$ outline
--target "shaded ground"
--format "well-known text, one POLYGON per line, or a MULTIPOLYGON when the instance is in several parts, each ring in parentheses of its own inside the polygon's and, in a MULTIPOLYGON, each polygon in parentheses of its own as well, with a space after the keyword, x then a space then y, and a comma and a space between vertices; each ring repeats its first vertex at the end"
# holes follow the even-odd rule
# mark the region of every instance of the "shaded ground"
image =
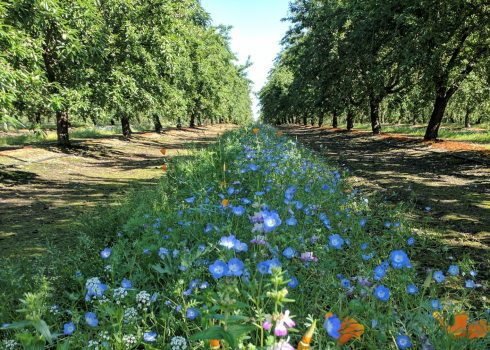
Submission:
POLYGON ((184 156, 194 144, 198 149, 204 147, 216 139, 218 133, 237 126, 228 124, 181 130, 169 130, 163 134, 147 133, 136 133, 131 141, 126 140, 117 134, 98 138, 72 140, 73 149, 59 150, 54 143, 36 143, 26 148, 11 146, 0 148, 0 257, 21 253, 27 255, 44 252, 48 239, 52 244, 70 246, 76 241, 72 239, 76 233, 76 217, 100 204, 104 205, 117 203, 118 197, 131 187, 152 184, 165 173, 161 167, 164 163, 171 167, 174 156, 184 156), (40 162, 13 167, 4 167, 9 165, 46 159, 51 158, 40 162), (159 150, 163 148, 167 149, 165 158, 159 150))
POLYGON ((414 219, 429 217, 427 222, 421 222, 426 231, 442 232, 442 246, 435 249, 431 248, 420 254, 435 259, 444 259, 448 256, 474 262, 482 274, 481 278, 490 279, 490 152, 484 148, 470 144, 453 142, 440 142, 434 143, 422 142, 421 138, 408 138, 392 135, 373 136, 370 132, 347 132, 342 130, 294 125, 284 125, 276 127, 286 134, 329 156, 354 173, 355 184, 369 191, 378 190, 392 202, 409 202, 412 197, 415 201, 414 219), (424 207, 431 207, 431 211, 426 211, 424 207))

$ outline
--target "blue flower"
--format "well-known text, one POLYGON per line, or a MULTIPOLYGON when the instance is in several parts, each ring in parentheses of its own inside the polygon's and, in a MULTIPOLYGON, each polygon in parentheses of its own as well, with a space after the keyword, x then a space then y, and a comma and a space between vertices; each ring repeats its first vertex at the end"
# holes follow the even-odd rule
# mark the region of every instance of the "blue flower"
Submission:
POLYGON ((237 240, 236 239, 234 235, 231 235, 227 237, 221 237, 221 241, 220 241, 219 245, 223 246, 229 249, 232 249, 235 245, 237 240))
POLYGON ((398 335, 396 342, 398 346, 400 349, 404 349, 410 347, 411 345, 411 344, 409 336, 405 335, 398 335))
POLYGON ((97 321, 95 313, 87 312, 85 316, 85 320, 89 326, 94 327, 98 325, 98 319, 97 321))
POLYGON ((186 317, 192 320, 195 319, 198 313, 194 308, 189 308, 186 313, 186 317))
POLYGON ((239 206, 233 207, 232 211, 235 215, 240 216, 245 213, 245 209, 240 205, 239 206))
POLYGON ((395 222, 394 225, 394 227, 398 228, 398 226, 399 228, 401 224, 399 222, 395 222))
POLYGON ((176 306, 175 310, 176 312, 180 312, 182 308, 181 304, 180 306, 179 304, 178 306, 176 306))
POLYGON ((301 202, 297 201, 296 202, 296 209, 299 210, 303 208, 303 204, 301 202))
POLYGON ((326 184, 325 183, 322 187, 323 190, 329 190, 329 186, 326 184))
POLYGON ((383 261, 380 266, 385 270, 385 271, 389 269, 389 263, 387 261, 383 261))
POLYGON ((342 279, 341 282, 342 287, 347 288, 351 287, 350 286, 350 281, 347 279, 342 279))
POLYGON ((435 280, 439 283, 443 281, 444 279, 445 281, 445 276, 444 276, 442 271, 436 271, 433 276, 435 280))
POLYGON ((401 268, 407 264, 409 263, 409 259, 407 255, 404 251, 400 250, 396 250, 391 252, 391 254, 390 258, 392 262, 392 264, 394 268, 401 268))
POLYGON ((442 309, 442 305, 440 304, 438 300, 433 300, 431 301, 431 305, 434 309, 439 310, 437 309, 442 309))
POLYGON ((294 249, 291 247, 286 247, 288 248, 284 249, 283 254, 285 257, 289 259, 293 257, 295 253, 294 249))
POLYGON ((288 286, 292 288, 295 288, 297 286, 298 282, 298 280, 294 277, 293 276, 289 282, 288 281, 288 286))
POLYGON ((231 195, 235 192, 235 191, 234 187, 230 187, 227 191, 228 194, 231 195))
POLYGON ((193 279, 190 283, 189 288, 193 289, 196 288, 199 282, 196 278, 194 281, 193 279))
POLYGON ((250 164, 249 167, 252 171, 255 171, 259 168, 254 164, 250 164))
POLYGON ((413 245, 415 241, 416 240, 412 237, 413 238, 409 238, 408 241, 408 245, 413 245))
POLYGON ((375 296, 379 299, 385 301, 389 299, 390 293, 390 289, 382 285, 379 285, 379 286, 375 288, 375 296))
POLYGON ((82 276, 81 272, 76 272, 76 277, 81 277, 82 276))
POLYGON ((363 245, 362 243, 361 250, 365 250, 367 248, 368 244, 366 243, 364 243, 363 245))
POLYGON ((144 334, 144 341, 149 342, 155 342, 157 334, 156 333, 146 332, 144 334))
POLYGON ((331 336, 336 339, 340 337, 339 330, 341 326, 341 322, 340 321, 336 316, 337 315, 333 315, 329 317, 328 317, 324 323, 324 326, 327 331, 327 333, 331 336))
POLYGON ((363 227, 364 227, 367 221, 365 220, 367 219, 362 218, 360 221, 360 226, 363 227))
POLYGON ((465 283, 466 288, 473 288, 475 287, 475 283, 471 280, 466 280, 465 283))
POLYGON ((293 217, 290 218, 286 220, 286 224, 289 226, 295 226, 297 223, 297 219, 296 219, 293 217))
POLYGON ((458 266, 454 265, 451 265, 449 268, 448 272, 453 276, 457 275, 459 273, 459 269, 458 266))
POLYGON ((470 273, 471 276, 474 277, 478 274, 473 270, 471 270, 470 273))
POLYGON ((190 287, 189 289, 188 289, 185 291, 183 293, 184 296, 187 296, 191 294, 192 290, 190 287))
POLYGON ((244 204, 251 204, 252 203, 249 199, 245 198, 243 198, 241 199, 244 204))
POLYGON ((263 274, 269 273, 269 268, 270 262, 268 261, 264 261, 260 263, 259 263, 257 267, 260 273, 263 274))
POLYGON ((228 265, 225 263, 221 261, 217 260, 215 263, 209 266, 209 271, 212 273, 213 277, 217 279, 227 274, 228 272, 228 265))
POLYGON ((130 288, 132 287, 131 282, 131 281, 124 278, 122 282, 122 287, 125 289, 130 288))
POLYGON ((377 266, 374 271, 375 273, 375 279, 378 280, 379 280, 386 275, 386 270, 381 266, 377 266))
POLYGON ((407 287, 407 293, 412 294, 412 295, 418 292, 418 288, 414 285, 412 284, 407 287))
POLYGON ((274 259, 269 260, 269 273, 272 273, 272 269, 275 268, 280 268, 283 266, 277 258, 272 258, 274 259))
POLYGON ((244 266, 244 263, 237 258, 232 258, 228 263, 228 275, 230 276, 232 275, 239 276, 241 275, 243 271, 242 270, 244 266))
POLYGON ((111 249, 107 248, 105 248, 101 253, 102 258, 106 259, 107 258, 111 255, 111 249))
POLYGON ((191 197, 184 200, 188 203, 193 203, 196 198, 194 195, 193 197, 191 197))
POLYGON ((264 221, 263 220, 264 229, 268 230, 272 230, 281 224, 282 221, 280 219, 278 215, 275 211, 269 211, 271 212, 265 211, 261 211, 262 216, 264 221))
POLYGON ((372 256, 371 255, 367 255, 363 254, 362 257, 362 259, 366 261, 372 258, 372 256))
POLYGON ((425 208, 428 212, 431 208, 432 207, 425 207, 425 208))
POLYGON ((237 240, 234 247, 236 252, 246 252, 248 249, 248 247, 246 243, 241 242, 237 240))
POLYGON ((390 228, 391 224, 390 222, 386 222, 384 226, 388 228, 390 228))
POLYGON ((144 249, 143 252, 143 254, 149 254, 150 253, 150 249, 144 249))
POLYGON ((337 234, 336 234, 332 236, 329 236, 329 245, 338 249, 341 249, 341 247, 344 242, 344 240, 337 234))
POLYGON ((256 194, 255 195, 261 196, 265 194, 265 192, 263 191, 258 191, 254 193, 256 194))
POLYGON ((207 282, 203 282, 199 287, 199 289, 206 289, 209 285, 209 283, 207 282))
POLYGON ((64 324, 64 334, 69 335, 71 335, 75 329, 75 326, 73 322, 68 323, 64 324))

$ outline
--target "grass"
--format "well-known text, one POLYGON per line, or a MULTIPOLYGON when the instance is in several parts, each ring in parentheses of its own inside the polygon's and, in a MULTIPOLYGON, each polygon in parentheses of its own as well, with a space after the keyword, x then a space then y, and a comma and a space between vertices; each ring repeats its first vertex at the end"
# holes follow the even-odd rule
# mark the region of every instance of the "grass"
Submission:
MULTIPOLYGON (((490 130, 488 125, 479 125, 478 128, 487 128, 487 131, 483 131, 466 129, 461 126, 454 126, 454 124, 443 124, 438 133, 439 138, 444 138, 467 141, 490 143, 490 130)), ((409 134, 413 135, 424 136, 426 129, 425 127, 418 127, 403 125, 382 125, 382 132, 389 133, 409 134)), ((371 124, 356 124, 354 129, 365 130, 371 130, 371 124)), ((346 124, 339 124, 339 127, 346 128, 346 124)))
MULTIPOLYGON (((0 137, 0 147, 3 146, 22 145, 50 141, 57 141, 57 136, 56 132, 48 132, 42 135, 38 135, 30 132, 17 136, 12 136, 0 137)), ((101 126, 93 127, 83 126, 71 131, 69 135, 70 139, 94 138, 107 135, 122 134, 122 126, 101 126)), ((144 126, 131 126, 132 130, 140 132, 152 130, 150 126, 142 125, 144 126)))
POLYGON ((107 207, 85 217, 76 250, 63 254, 52 249, 47 264, 36 264, 26 278, 19 278, 28 264, 22 261, 0 263, 0 278, 6 287, 0 297, 0 319, 4 322, 25 321, 6 327, 6 339, 19 338, 30 342, 52 340, 49 330, 58 333, 58 345, 69 343, 72 348, 87 348, 89 344, 107 342, 110 349, 142 348, 175 349, 171 342, 186 341, 189 349, 210 349, 209 339, 220 340, 223 350, 239 348, 283 349, 280 340, 296 345, 305 331, 316 322, 319 326, 312 338, 317 349, 340 349, 343 342, 356 349, 397 349, 396 340, 408 335, 414 348, 429 347, 428 340, 438 349, 486 349, 489 339, 459 339, 438 322, 453 324, 459 312, 466 311, 470 317, 468 323, 487 322, 488 303, 479 288, 465 287, 474 279, 469 271, 478 269, 468 259, 448 260, 449 252, 438 254, 431 267, 419 260, 421 253, 440 243, 439 238, 425 234, 423 221, 415 223, 407 218, 413 202, 390 205, 378 195, 368 196, 350 185, 348 172, 334 167, 319 154, 261 125, 258 133, 246 128, 222 136, 213 148, 168 163, 168 171, 158 185, 133 192, 116 207, 107 207), (327 311, 334 314, 341 337, 322 327, 327 311), (288 315, 294 317, 299 333, 294 333, 287 321, 289 339, 277 333, 288 315), (24 307, 18 301, 24 291, 33 292, 24 297, 24 307), (46 328, 29 321, 46 320, 46 328), (68 323, 76 329, 72 334, 64 330, 68 323), (47 271, 40 273, 36 266, 47 266, 47 271), (156 335, 151 343, 144 333, 156 335), (39 335, 33 333, 35 328, 44 330, 39 335))

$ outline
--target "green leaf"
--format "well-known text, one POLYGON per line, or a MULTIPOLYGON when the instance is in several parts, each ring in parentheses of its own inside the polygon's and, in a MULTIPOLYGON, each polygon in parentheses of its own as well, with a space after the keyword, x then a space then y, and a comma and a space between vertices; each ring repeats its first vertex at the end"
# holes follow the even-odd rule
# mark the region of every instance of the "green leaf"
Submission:
POLYGON ((223 331, 222 327, 218 326, 213 326, 191 336, 188 340, 192 341, 193 340, 210 340, 214 339, 219 340, 224 339, 223 335, 223 331))
MULTIPOLYGON (((228 318, 229 321, 242 320, 248 319, 249 317, 241 315, 230 315, 228 318)), ((213 318, 219 320, 223 320, 225 319, 225 315, 217 314, 209 314, 211 315, 206 315, 202 317, 205 318, 213 318)))
POLYGON ((168 267, 163 268, 159 265, 155 265, 157 264, 153 265, 152 264, 152 268, 156 270, 158 272, 162 274, 166 273, 167 274, 171 274, 171 272, 168 268, 168 267))
POLYGON ((228 326, 228 329, 233 332, 233 334, 237 337, 238 337, 243 334, 247 333, 253 330, 257 329, 257 326, 249 324, 233 324, 228 326))
POLYGON ((57 343, 57 350, 68 350, 69 348, 70 341, 68 338, 63 344, 57 343))
POLYGON ((430 286, 431 281, 433 276, 433 271, 430 271, 430 272, 426 278, 423 285, 424 288, 429 288, 430 286))
POLYGON ((30 320, 25 320, 11 324, 9 324, 5 327, 0 328, 2 329, 11 329, 24 328, 29 325, 30 325, 32 321, 30 320))
POLYGON ((32 326, 34 326, 44 337, 50 344, 53 344, 53 341, 49 328, 44 320, 37 320, 32 322, 32 326))

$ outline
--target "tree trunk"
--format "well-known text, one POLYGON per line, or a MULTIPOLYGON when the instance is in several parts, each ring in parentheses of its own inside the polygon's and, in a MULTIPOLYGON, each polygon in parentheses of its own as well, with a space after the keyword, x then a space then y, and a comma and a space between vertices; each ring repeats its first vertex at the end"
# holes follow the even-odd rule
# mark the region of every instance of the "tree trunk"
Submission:
POLYGON ((179 116, 177 122, 176 128, 177 126, 177 129, 181 129, 182 128, 181 119, 179 116))
POLYGON ((195 115, 193 111, 190 116, 190 120, 189 124, 190 128, 194 128, 195 126, 195 115))
POLYGON ((448 118, 450 122, 451 123, 455 124, 456 122, 454 118, 452 113, 450 113, 448 117, 448 118))
POLYGON ((303 115, 302 119, 303 117, 303 124, 306 125, 307 125, 307 116, 305 115, 303 115))
POLYGON ((69 147, 71 146, 69 139, 69 119, 68 112, 65 110, 66 111, 56 112, 57 133, 58 145, 58 146, 69 147))
POLYGON ((126 138, 131 138, 132 132, 130 127, 129 118, 125 117, 122 117, 121 120, 123 136, 126 138))
POLYGON ((153 117, 154 118, 155 130, 156 133, 161 133, 163 129, 163 128, 158 115, 156 114, 154 114, 153 117))
POLYGON ((417 121, 416 118, 416 113, 414 113, 413 116, 412 124, 415 126, 417 121))
POLYGON ((197 124, 199 127, 202 126, 201 115, 199 114, 197 118, 197 124))
POLYGON ((380 102, 379 98, 377 99, 372 96, 370 98, 370 113, 372 129, 374 135, 380 134, 381 128, 381 126, 379 120, 379 108, 380 102))
POLYGON ((37 111, 35 114, 35 120, 36 124, 41 124, 42 120, 41 122, 41 112, 37 111))
POLYGON ((480 115, 478 119, 475 123, 476 124, 481 124, 483 117, 483 115, 480 115))
POLYGON ((110 122, 113 127, 115 124, 115 123, 113 119, 110 119, 110 122))
POLYGON ((468 108, 466 109, 465 122, 465 128, 469 128, 471 127, 470 122, 470 118, 472 111, 472 110, 468 108))
POLYGON ((433 140, 437 139, 438 135, 438 131, 448 102, 446 95, 446 88, 440 88, 437 95, 429 122, 424 138, 426 140, 433 140))
POLYGON ((333 128, 337 128, 338 126, 338 119, 337 110, 334 110, 333 113, 332 126, 333 128))
POLYGON ((354 114, 352 110, 350 109, 348 109, 347 114, 347 130, 349 131, 353 129, 354 125, 354 114))
POLYGON ((323 124, 324 114, 323 110, 322 112, 320 112, 318 120, 318 125, 320 128, 323 124))

